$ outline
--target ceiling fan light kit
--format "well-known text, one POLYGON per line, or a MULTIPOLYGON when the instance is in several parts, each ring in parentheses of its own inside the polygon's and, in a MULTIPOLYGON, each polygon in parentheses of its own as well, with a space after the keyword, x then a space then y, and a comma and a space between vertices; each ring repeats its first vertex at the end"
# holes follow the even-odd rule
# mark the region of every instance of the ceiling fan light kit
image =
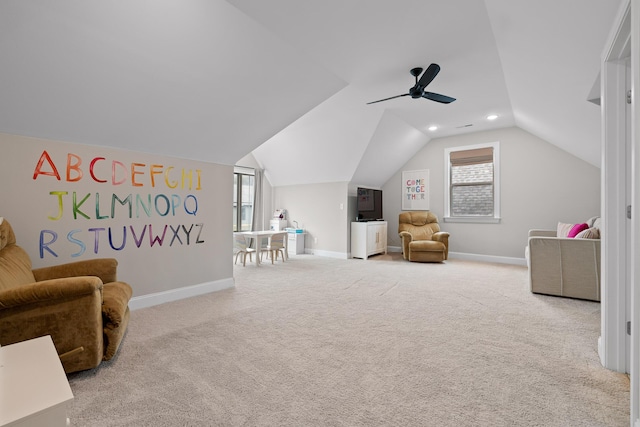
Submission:
POLYGON ((408 93, 406 93, 388 98, 378 100, 367 103, 367 104, 371 104, 406 96, 410 96, 414 99, 423 98, 437 102, 447 104, 456 100, 457 99, 444 95, 425 91, 426 86, 429 85, 439 72, 441 67, 438 64, 432 63, 422 75, 419 79, 419 77, 423 70, 421 67, 416 67, 410 70, 411 75, 415 77, 415 85, 409 89, 408 93))

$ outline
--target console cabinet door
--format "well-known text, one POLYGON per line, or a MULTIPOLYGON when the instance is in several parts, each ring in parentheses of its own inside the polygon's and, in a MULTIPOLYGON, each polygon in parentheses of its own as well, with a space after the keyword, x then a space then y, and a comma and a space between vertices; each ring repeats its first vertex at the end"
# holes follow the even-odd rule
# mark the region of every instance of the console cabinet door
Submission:
POLYGON ((387 252, 387 222, 372 221, 370 222, 353 222, 351 228, 351 257, 366 259, 371 255, 387 252))
POLYGON ((384 224, 380 224, 378 227, 378 238, 376 250, 376 253, 382 253, 382 252, 386 253, 387 251, 387 225, 385 222, 384 224))
POLYGON ((379 226, 375 225, 368 225, 367 230, 367 254, 368 256, 376 253, 379 245, 379 226))

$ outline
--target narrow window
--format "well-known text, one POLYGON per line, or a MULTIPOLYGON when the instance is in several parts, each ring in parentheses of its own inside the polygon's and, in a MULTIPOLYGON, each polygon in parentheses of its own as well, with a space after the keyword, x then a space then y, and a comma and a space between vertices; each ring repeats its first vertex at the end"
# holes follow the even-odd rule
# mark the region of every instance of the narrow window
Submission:
POLYGON ((255 179, 253 170, 246 170, 236 167, 234 174, 234 189, 233 212, 233 231, 251 231, 253 218, 254 196, 254 185, 255 179))

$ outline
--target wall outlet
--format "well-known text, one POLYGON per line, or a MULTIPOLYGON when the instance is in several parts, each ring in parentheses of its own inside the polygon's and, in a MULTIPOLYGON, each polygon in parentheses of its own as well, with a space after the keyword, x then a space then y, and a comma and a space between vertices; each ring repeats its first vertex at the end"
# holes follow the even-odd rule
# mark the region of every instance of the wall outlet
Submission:
POLYGON ((314 244, 317 244, 318 240, 317 237, 314 237, 314 244))

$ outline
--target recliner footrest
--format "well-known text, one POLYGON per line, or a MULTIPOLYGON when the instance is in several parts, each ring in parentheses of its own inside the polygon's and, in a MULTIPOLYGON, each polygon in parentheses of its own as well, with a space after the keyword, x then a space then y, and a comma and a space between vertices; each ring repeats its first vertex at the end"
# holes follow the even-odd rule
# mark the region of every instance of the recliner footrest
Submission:
POLYGON ((417 240, 409 243, 410 249, 413 252, 427 252, 431 251, 438 252, 442 252, 446 249, 444 244, 442 242, 430 240, 417 240))

